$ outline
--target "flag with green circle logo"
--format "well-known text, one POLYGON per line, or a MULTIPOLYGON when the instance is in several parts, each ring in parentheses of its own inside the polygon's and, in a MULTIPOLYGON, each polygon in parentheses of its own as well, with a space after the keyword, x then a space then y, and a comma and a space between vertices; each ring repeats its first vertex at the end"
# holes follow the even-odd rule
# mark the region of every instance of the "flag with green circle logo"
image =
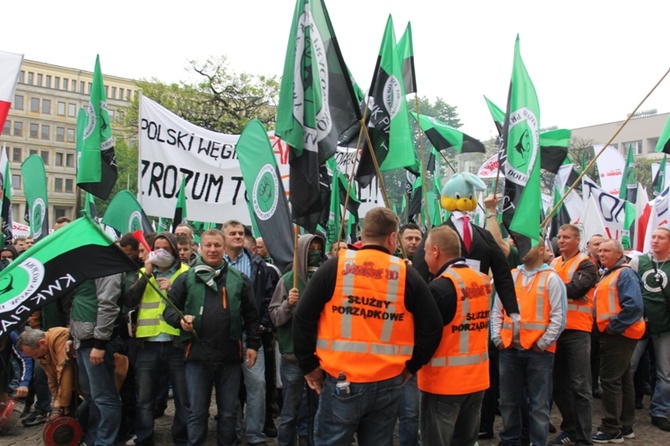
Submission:
POLYGON ((148 218, 144 212, 141 206, 133 194, 127 190, 123 190, 116 194, 108 206, 102 219, 102 223, 111 227, 121 234, 134 232, 137 230, 142 230, 146 233, 154 232, 153 228, 148 218))
POLYGON ((0 339, 17 328, 35 311, 53 302, 88 279, 92 279, 137 269, 135 263, 87 216, 66 225, 41 241, 22 254, 3 270, 0 276, 0 339))
POLYGON ((36 242, 47 236, 49 232, 48 211, 47 178, 44 166, 43 160, 39 155, 33 154, 28 157, 21 165, 21 170, 23 178, 24 193, 26 198, 27 213, 30 232, 36 242))

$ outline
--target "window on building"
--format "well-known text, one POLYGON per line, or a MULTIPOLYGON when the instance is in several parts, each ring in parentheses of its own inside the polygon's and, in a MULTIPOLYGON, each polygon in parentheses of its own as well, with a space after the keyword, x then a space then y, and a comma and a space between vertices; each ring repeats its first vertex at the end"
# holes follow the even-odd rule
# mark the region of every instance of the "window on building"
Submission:
POLYGON ((124 88, 119 88, 119 100, 123 100, 124 98, 124 88))
POLYGON ((36 77, 36 86, 37 86, 41 87, 43 82, 43 75, 40 73, 38 73, 36 77))
POLYGON ((64 154, 61 152, 56 152, 55 155, 55 166, 57 166, 62 167, 63 165, 64 158, 64 154))
POLYGON ((16 136, 23 136, 22 131, 23 127, 23 123, 20 121, 14 121, 14 128, 13 135, 16 136))
POLYGON ((126 90, 126 100, 129 101, 131 100, 131 93, 132 93, 130 89, 126 90))
POLYGON ((30 149, 29 151, 29 155, 36 155, 38 154, 38 150, 34 149, 30 149))
POLYGON ((18 83, 24 83, 25 77, 25 71, 23 70, 21 70, 19 74, 18 81, 18 83))
POLYGON ((46 75, 45 78, 45 87, 47 88, 51 88, 52 76, 50 75, 46 75))
POLYGON ((108 113, 110 122, 114 122, 114 114, 115 114, 113 110, 108 110, 108 113))
POLYGON ((51 100, 49 99, 43 99, 42 102, 42 113, 45 114, 51 114, 51 100))
MULTIPOLYGON (((105 98, 108 98, 109 96, 109 88, 106 84, 104 87, 105 91, 105 98)), ((90 94, 90 91, 89 92, 90 94)))
POLYGON ((45 139, 46 140, 50 139, 50 125, 44 125, 44 123, 41 127, 41 139, 45 139))
POLYGON ((63 179, 61 178, 56 178, 58 177, 54 178, 54 192, 63 192, 63 179))
POLYGON ((73 191, 73 179, 66 179, 65 182, 65 192, 68 193, 72 193, 73 191))
POLYGON ((67 91, 69 87, 69 79, 67 78, 63 78, 63 90, 67 91))
POLYGON ((57 127, 56 132, 56 141, 60 142, 64 142, 65 140, 65 128, 63 127, 57 127))
POLYGON ((2 133, 6 135, 9 135, 11 127, 11 121, 8 119, 7 119, 4 124, 3 130, 2 133))
POLYGON ((31 102, 30 109, 31 112, 39 112, 39 106, 40 102, 39 98, 31 98, 31 102))
POLYGON ((79 83, 79 92, 83 94, 85 93, 85 89, 86 85, 85 82, 81 81, 79 83))
POLYGON ((71 91, 76 92, 77 90, 77 82, 74 78, 71 82, 71 91))
POLYGON ((90 82, 88 82, 88 86, 87 93, 88 94, 90 95, 92 91, 92 83, 90 82))
POLYGON ((61 116, 65 116, 66 107, 66 103, 64 102, 59 101, 58 103, 57 101, 57 114, 61 116))
POLYGON ((33 85, 34 79, 34 73, 32 72, 28 72, 27 84, 29 85, 33 85))
POLYGON ((49 151, 45 150, 42 150, 41 152, 41 156, 45 165, 48 165, 49 163, 49 151))
POLYGON ((30 126, 30 138, 39 138, 39 125, 36 123, 31 123, 30 126))
POLYGON ((67 130, 67 142, 75 142, 75 129, 69 128, 67 130))
POLYGON ((74 154, 69 153, 67 154, 66 155, 66 167, 74 167, 74 154))
POLYGON ((54 206, 54 219, 57 219, 61 217, 70 217, 72 212, 71 208, 60 207, 54 206))
POLYGON ((60 89, 60 77, 56 76, 54 78, 54 89, 60 89))
POLYGON ((643 150, 643 145, 641 140, 637 140, 639 141, 634 141, 626 142, 622 143, 622 150, 624 157, 626 157, 628 152, 629 148, 632 148, 634 154, 637 155, 641 155, 644 153, 643 150))
POLYGON ((116 94, 117 96, 117 87, 111 87, 111 98, 113 99, 117 99, 116 94))
POLYGON ((21 175, 17 174, 13 174, 12 177, 12 188, 15 189, 21 189, 21 175))
POLYGON ((71 117, 76 117, 76 111, 77 109, 76 104, 70 103, 68 103, 68 116, 71 117))
POLYGON ((15 147, 13 148, 12 157, 12 161, 15 162, 21 162, 23 161, 22 156, 22 148, 20 147, 15 147))
POLYGON ((14 101, 13 108, 17 110, 23 110, 24 108, 24 99, 23 95, 15 95, 14 101))

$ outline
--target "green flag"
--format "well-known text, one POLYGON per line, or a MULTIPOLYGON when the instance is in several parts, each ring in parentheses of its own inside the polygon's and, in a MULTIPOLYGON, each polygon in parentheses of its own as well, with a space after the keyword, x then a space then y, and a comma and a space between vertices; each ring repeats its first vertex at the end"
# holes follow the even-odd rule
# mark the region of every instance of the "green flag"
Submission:
MULTIPOLYGON (((414 166, 416 157, 414 151, 411 129, 405 96, 405 90, 402 75, 402 69, 396 45, 392 19, 389 15, 369 93, 368 104, 368 129, 373 146, 376 159, 381 171, 385 171, 414 166)), ((376 174, 370 150, 363 150, 356 177, 362 187, 367 186, 376 174)))
POLYGON ((12 207, 12 198, 11 175, 6 147, 3 145, 2 153, 0 155, 0 172, 2 183, 0 186, 0 217, 2 220, 0 235, 0 246, 4 246, 11 243, 13 239, 13 232, 12 228, 13 224, 12 207))
POLYGON ((453 147, 457 153, 475 153, 473 152, 485 153, 485 146, 478 140, 442 122, 435 118, 424 115, 417 116, 415 112, 410 112, 411 116, 418 121, 420 116, 421 129, 434 147, 438 150, 445 150, 450 147, 453 147))
POLYGON ((97 222, 99 218, 95 204, 94 200, 93 195, 86 191, 85 197, 84 210, 84 214, 93 220, 97 222))
POLYGON ((36 154, 32 154, 21 164, 21 170, 24 180, 24 191, 29 218, 30 233, 34 238, 35 243, 45 237, 49 234, 48 211, 48 200, 46 178, 47 178, 42 158, 36 154))
POLYGON ((0 278, 0 339, 24 322, 35 311, 57 300, 63 295, 76 287, 86 280, 137 269, 135 263, 91 220, 85 217, 64 226, 23 253, 2 271, 0 278))
POLYGON ((330 209, 327 227, 327 246, 331 246, 340 238, 339 235, 342 218, 341 204, 340 200, 339 179, 337 164, 334 158, 330 158, 327 163, 332 173, 331 189, 330 194, 330 209))
POLYGON ((667 155, 664 156, 661 162, 658 170, 653 180, 653 190, 654 196, 660 195, 663 191, 665 187, 666 165, 666 161, 667 155))
POLYGON ((117 170, 111 124, 107 106, 106 94, 98 55, 96 60, 91 91, 90 100, 85 109, 86 119, 82 134, 82 141, 77 143, 78 147, 77 185, 83 189, 104 200, 108 198, 117 178, 117 170))
POLYGON ((503 132, 503 128, 505 119, 505 112, 499 108, 496 104, 491 101, 485 96, 484 97, 488 108, 500 136, 502 136, 503 132))
POLYGON ((251 120, 245 127, 237 143, 236 150, 249 200, 250 213, 258 229, 275 264, 282 270, 293 261, 293 234, 288 206, 283 185, 271 144, 268 138, 267 133, 261 122, 257 120, 251 120))
POLYGON ((539 146, 540 108, 535 89, 521 57, 519 36, 517 35, 514 53, 514 58, 504 130, 504 139, 506 148, 504 201, 506 205, 503 210, 503 221, 510 230, 522 257, 534 246, 539 243, 540 235, 541 202, 540 183, 540 150, 539 146))
POLYGON ((416 93, 417 91, 414 63, 413 46, 411 23, 408 22, 406 29, 399 41, 397 47, 398 55, 401 63, 402 71, 402 77, 404 82, 405 94, 416 93))
POLYGON ((168 219, 163 217, 159 217, 158 223, 156 228, 156 232, 164 232, 169 231, 170 227, 169 221, 168 219))
POLYGON ((637 200, 637 181, 635 169, 635 165, 634 152, 632 146, 629 145, 626 163, 622 177, 622 181, 618 197, 624 199, 633 204, 635 204, 637 200))
POLYGON ((626 250, 632 249, 632 245, 631 240, 633 234, 634 224, 636 220, 636 206, 626 200, 624 210, 624 220, 623 225, 621 242, 623 246, 626 250))
POLYGON ((174 233, 178 225, 187 223, 187 217, 186 194, 185 190, 186 184, 186 176, 183 176, 179 191, 178 192, 177 203, 175 208, 175 212, 172 224, 172 232, 174 233))
POLYGON ((117 193, 111 201, 102 219, 102 223, 111 227, 121 234, 131 233, 142 229, 145 234, 153 231, 151 224, 145 213, 133 194, 126 189, 117 193))
POLYGON ((656 152, 670 153, 670 116, 669 116, 658 140, 656 147, 656 152))
POLYGON ((322 210, 328 206, 327 187, 321 189, 322 164, 335 153, 340 134, 353 125, 361 118, 348 70, 344 62, 323 0, 297 0, 288 43, 277 112, 276 135, 289 144, 290 182, 292 213, 293 221, 313 232, 319 220, 322 210))

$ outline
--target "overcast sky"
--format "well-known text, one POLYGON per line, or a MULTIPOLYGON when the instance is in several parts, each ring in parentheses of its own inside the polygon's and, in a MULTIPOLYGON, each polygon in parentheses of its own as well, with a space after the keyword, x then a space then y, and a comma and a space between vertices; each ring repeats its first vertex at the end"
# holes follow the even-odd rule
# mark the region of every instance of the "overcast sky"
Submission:
MULTIPOLYGON (((504 109, 510 78, 515 36, 520 33, 522 56, 537 91, 541 109, 541 125, 574 128, 624 119, 670 67, 670 35, 667 24, 668 8, 664 1, 575 0, 553 1, 528 1, 327 0, 327 5, 345 60, 362 89, 368 89, 388 14, 392 13, 398 40, 410 20, 412 24, 419 96, 440 97, 457 108, 465 132, 483 140, 494 136, 495 130, 483 99, 484 94, 504 109)), ((269 75, 281 75, 295 0, 152 1, 34 0, 3 2, 2 50, 21 53, 28 59, 92 71, 96 53, 100 54, 103 73, 138 79, 156 77, 164 81, 179 81, 193 77, 186 70, 189 60, 204 60, 211 56, 227 55, 233 71, 269 75)), ((670 79, 666 79, 641 109, 657 108, 659 113, 670 111, 670 79)))

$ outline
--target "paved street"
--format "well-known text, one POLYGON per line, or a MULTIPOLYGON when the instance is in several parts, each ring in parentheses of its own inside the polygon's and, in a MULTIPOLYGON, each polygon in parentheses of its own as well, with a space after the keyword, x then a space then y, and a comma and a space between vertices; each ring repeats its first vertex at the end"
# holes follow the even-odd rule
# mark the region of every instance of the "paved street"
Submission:
MULTIPOLYGON (((644 401, 645 409, 637 411, 636 423, 635 427, 636 439, 624 441, 627 444, 642 446, 670 446, 670 432, 664 432, 651 425, 648 413, 649 397, 647 396, 644 401)), ((10 422, 15 424, 0 434, 0 446, 42 445, 42 426, 22 427, 18 418, 18 413, 15 413, 10 422)), ((157 428, 155 445, 170 445, 170 428, 172 421, 172 404, 171 400, 166 415, 156 421, 157 428)), ((600 421, 601 413, 601 400, 594 399, 594 431, 600 421)), ((216 445, 215 430, 215 422, 212 417, 209 426, 209 435, 207 445, 216 445)), ((555 426, 560 426, 560 416, 555 408, 552 413, 552 421, 555 426)), ((498 439, 480 441, 479 446, 490 446, 497 445, 498 439)), ((497 416, 496 423, 496 435, 501 426, 501 419, 497 416)), ((268 445, 277 445, 276 439, 268 439, 268 445)), ((212 405, 211 414, 215 413, 216 409, 212 405)), ((396 435, 394 445, 398 444, 396 435)))

